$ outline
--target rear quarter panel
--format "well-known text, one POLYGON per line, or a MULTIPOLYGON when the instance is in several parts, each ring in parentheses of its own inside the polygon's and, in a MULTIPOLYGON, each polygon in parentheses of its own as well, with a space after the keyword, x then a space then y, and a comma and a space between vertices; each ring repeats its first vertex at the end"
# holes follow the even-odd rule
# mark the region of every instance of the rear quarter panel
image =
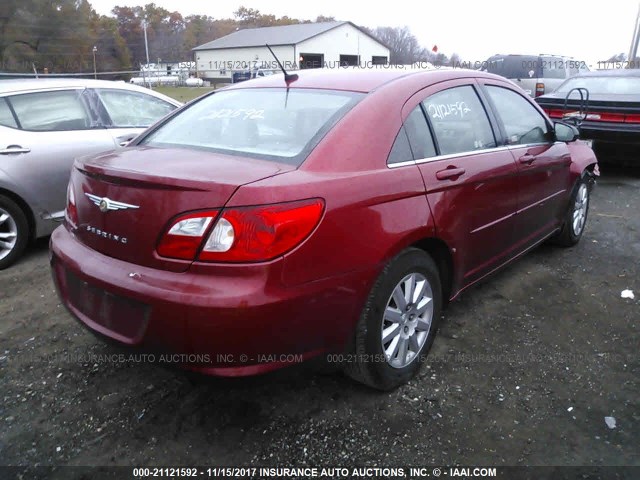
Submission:
POLYGON ((418 167, 414 165, 391 169, 387 165, 388 155, 402 125, 404 104, 418 91, 432 84, 449 79, 441 72, 431 75, 414 75, 387 83, 370 93, 331 129, 298 170, 241 187, 231 199, 228 206, 275 202, 320 197, 326 201, 326 210, 317 230, 299 247, 285 256, 284 284, 294 285, 360 270, 373 269, 371 284, 385 264, 403 249, 422 239, 435 237, 435 228, 425 193, 424 183, 418 167))
POLYGON ((361 172, 326 174, 298 171, 280 175, 240 188, 227 205, 234 206, 269 203, 318 197, 325 199, 325 212, 317 228, 306 241, 285 256, 285 267, 283 271, 283 284, 295 285, 340 275, 351 272, 369 270, 378 272, 388 260, 405 247, 423 238, 434 236, 434 228, 424 192, 424 186, 417 167, 390 169, 385 168, 361 172))

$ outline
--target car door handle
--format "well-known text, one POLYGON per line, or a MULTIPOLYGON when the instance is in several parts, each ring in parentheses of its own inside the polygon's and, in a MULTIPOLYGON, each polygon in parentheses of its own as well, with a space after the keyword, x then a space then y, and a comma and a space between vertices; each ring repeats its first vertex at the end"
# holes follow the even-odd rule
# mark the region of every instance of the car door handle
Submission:
POLYGON ((525 164, 529 164, 533 163, 536 159, 537 158, 535 155, 527 154, 529 153, 525 154, 519 158, 519 162, 525 164))
POLYGON ((10 154, 25 153, 29 153, 31 149, 27 148, 23 148, 22 146, 18 145, 10 145, 5 148, 6 149, 0 150, 0 154, 10 154))
POLYGON ((450 166, 445 169, 436 172, 436 178, 439 180, 455 180, 459 177, 465 173, 465 169, 452 166, 450 166))

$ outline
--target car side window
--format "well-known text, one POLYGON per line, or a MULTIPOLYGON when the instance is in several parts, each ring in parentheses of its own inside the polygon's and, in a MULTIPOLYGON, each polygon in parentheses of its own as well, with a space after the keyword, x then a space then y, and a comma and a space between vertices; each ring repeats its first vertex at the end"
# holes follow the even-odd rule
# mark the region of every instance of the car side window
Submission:
POLYGON ((548 129, 548 125, 545 119, 535 108, 530 102, 515 92, 506 88, 487 85, 487 91, 496 108, 499 117, 504 125, 507 136, 507 143, 511 145, 537 143, 543 143, 549 141, 548 129))
POLYGON ((112 89, 100 89, 96 90, 108 113, 112 121, 112 127, 148 127, 175 109, 175 106, 161 99, 143 93, 112 89))
POLYGON ((18 128, 14 117, 9 107, 9 106, 4 98, 0 98, 0 125, 14 128, 18 128))
POLYGON ((8 97, 23 130, 36 131, 58 131, 81 130, 90 128, 92 123, 89 115, 81 98, 83 90, 61 90, 55 91, 21 94, 8 97))
POLYGON ((391 165, 392 164, 410 161, 414 161, 413 155, 411 150, 406 132, 404 126, 402 126, 395 140, 388 157, 387 164, 391 165))
POLYGON ((431 133, 425 116, 419 104, 408 116, 404 124, 411 149, 413 154, 413 158, 417 160, 436 156, 436 151, 431 133))
POLYGON ((441 155, 469 152, 495 147, 496 143, 492 128, 484 108, 477 94, 472 86, 462 86, 448 89, 437 93, 424 100, 423 104, 431 122, 441 155))

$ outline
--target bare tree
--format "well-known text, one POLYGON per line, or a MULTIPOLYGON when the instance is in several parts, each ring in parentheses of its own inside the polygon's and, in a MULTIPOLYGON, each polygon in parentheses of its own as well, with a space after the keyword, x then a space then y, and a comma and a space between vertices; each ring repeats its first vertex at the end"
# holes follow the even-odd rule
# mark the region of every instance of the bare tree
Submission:
POLYGON ((370 33, 390 49, 390 63, 395 64, 411 64, 420 61, 430 60, 429 52, 425 48, 421 47, 418 41, 407 26, 403 27, 379 27, 374 30, 369 30, 370 33))
POLYGON ((454 52, 449 59, 449 65, 455 67, 460 67, 462 62, 460 56, 456 53, 454 52))

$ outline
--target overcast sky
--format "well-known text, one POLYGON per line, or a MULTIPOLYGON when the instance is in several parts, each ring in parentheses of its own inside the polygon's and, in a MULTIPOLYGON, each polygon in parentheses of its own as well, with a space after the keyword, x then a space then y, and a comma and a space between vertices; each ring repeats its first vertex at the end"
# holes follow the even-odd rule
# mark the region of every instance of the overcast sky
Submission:
MULTIPOLYGON (((239 6, 257 9, 262 13, 302 19, 315 19, 318 15, 333 16, 339 20, 348 20, 360 26, 408 26, 424 47, 438 45, 439 51, 448 55, 456 51, 464 61, 485 60, 488 56, 498 53, 549 53, 566 55, 590 62, 602 61, 619 52, 628 53, 639 5, 639 0, 582 1, 578 0, 533 0, 521 1, 487 0, 482 1, 466 0, 417 1, 395 0, 388 2, 350 2, 346 0, 327 0, 312 2, 305 0, 153 0, 155 4, 171 11, 179 11, 182 15, 203 14, 218 18, 230 18, 239 6)), ((152 0, 88 0, 99 14, 108 14, 115 5, 129 6, 144 5, 152 0)))

